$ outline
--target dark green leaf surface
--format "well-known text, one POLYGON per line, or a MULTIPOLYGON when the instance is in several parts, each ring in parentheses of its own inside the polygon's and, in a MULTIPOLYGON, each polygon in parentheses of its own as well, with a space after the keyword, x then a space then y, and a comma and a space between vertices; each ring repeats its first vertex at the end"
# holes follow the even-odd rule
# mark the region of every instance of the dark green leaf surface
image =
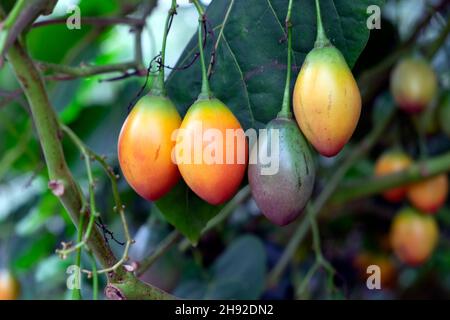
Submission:
MULTIPOLYGON (((284 20, 287 10, 288 1, 282 0, 214 0, 207 9, 207 16, 214 30, 216 51, 216 62, 211 80, 212 89, 217 97, 228 105, 246 129, 261 127, 275 116, 280 108, 285 81, 287 48, 285 40, 284 20)), ((367 15, 366 11, 368 6, 374 4, 382 5, 383 0, 362 0, 358 1, 336 0, 321 0, 321 4, 324 26, 331 41, 344 55, 349 65, 353 66, 368 40, 369 32, 366 26, 367 15)), ((314 0, 295 0, 293 6, 293 28, 294 72, 293 83, 307 53, 313 48, 316 32, 316 17, 314 0)), ((168 80, 168 92, 183 115, 196 98, 200 90, 200 66, 198 62, 186 70, 173 72, 168 80)), ((197 38, 195 35, 190 42, 177 65, 182 67, 189 61, 197 50, 197 38)), ((211 52, 213 44, 209 41, 207 53, 211 52)))
POLYGON ((195 279, 191 279, 183 283, 175 290, 175 294, 180 297, 190 299, 258 299, 263 292, 265 283, 265 278, 267 270, 266 266, 267 258, 265 249, 261 241, 256 237, 249 235, 245 235, 232 242, 225 252, 216 260, 206 277, 195 279))
POLYGON ((200 237, 201 233, 207 222, 219 212, 222 206, 213 206, 206 203, 192 192, 182 180, 164 197, 154 203, 168 222, 174 226, 195 245, 200 237))

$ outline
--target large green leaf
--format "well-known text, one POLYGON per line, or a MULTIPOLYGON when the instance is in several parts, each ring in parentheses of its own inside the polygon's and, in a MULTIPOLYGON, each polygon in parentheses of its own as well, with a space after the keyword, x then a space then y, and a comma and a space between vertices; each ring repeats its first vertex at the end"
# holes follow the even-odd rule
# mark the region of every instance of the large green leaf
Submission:
POLYGON ((206 203, 192 192, 182 180, 164 197, 154 203, 168 222, 174 226, 194 244, 196 244, 200 237, 202 231, 208 221, 218 213, 222 206, 213 206, 206 203))
POLYGON ((190 279, 180 284, 175 291, 175 295, 183 298, 192 299, 258 299, 263 292, 265 283, 267 258, 264 246, 258 238, 250 235, 245 235, 235 240, 228 248, 215 262, 206 276, 190 279))
MULTIPOLYGON (((284 24, 288 2, 284 0, 214 0, 208 7, 207 16, 215 31, 216 63, 211 80, 211 87, 217 97, 229 106, 245 128, 260 127, 272 119, 280 109, 285 80, 287 48, 286 43, 280 40, 285 37, 284 24)), ((326 31, 331 41, 344 55, 349 65, 353 66, 368 40, 369 32, 366 25, 367 15, 366 10, 369 5, 381 5, 384 0, 361 0, 357 1, 341 0, 321 0, 322 17, 326 31)), ((293 6, 293 30, 294 72, 292 85, 306 55, 313 47, 316 31, 316 16, 314 0, 295 0, 293 6)), ((186 70, 172 73, 168 80, 168 92, 183 115, 196 98, 200 90, 201 76, 199 61, 186 70)), ((177 65, 182 67, 189 61, 197 50, 197 36, 193 36, 177 65)), ((212 45, 211 40, 206 51, 210 53, 212 45)))

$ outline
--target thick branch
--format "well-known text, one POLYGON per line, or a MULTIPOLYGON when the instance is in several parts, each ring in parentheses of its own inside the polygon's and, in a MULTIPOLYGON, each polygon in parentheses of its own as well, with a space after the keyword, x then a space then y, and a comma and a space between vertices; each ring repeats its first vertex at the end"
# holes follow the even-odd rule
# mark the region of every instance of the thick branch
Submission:
MULTIPOLYGON (((27 98, 47 165, 50 180, 49 185, 53 192, 58 197, 70 215, 75 225, 79 225, 80 215, 82 210, 83 196, 66 163, 61 143, 62 135, 56 115, 50 104, 42 78, 32 60, 22 46, 16 42, 9 50, 7 57, 27 98)), ((111 297, 118 297, 131 299, 138 298, 160 299, 164 297, 171 300, 172 296, 159 289, 141 282, 137 279, 121 265, 113 272, 108 273, 109 283, 107 289, 107 295, 111 297), (112 290, 116 295, 108 295, 112 290)), ((97 228, 93 228, 87 244, 104 268, 110 268, 115 266, 117 260, 102 235, 97 228)))
POLYGON ((27 28, 39 15, 51 13, 58 0, 18 0, 13 8, 0 27, 0 56, 3 55, 19 36, 25 28, 27 28))
MULTIPOLYGON (((79 224, 80 213, 82 209, 82 195, 67 166, 61 144, 61 139, 62 135, 56 115, 51 107, 42 79, 31 59, 20 44, 16 42, 10 49, 7 56, 12 66, 18 80, 27 98, 35 125, 47 164, 50 181, 49 186, 59 198, 70 215, 75 225, 79 224)), ((88 243, 91 248, 103 266, 108 266, 113 265, 116 259, 110 249, 105 242, 100 232, 96 228, 92 233, 88 243)))
POLYGON ((380 193, 387 190, 422 180, 426 178, 450 171, 450 152, 447 153, 415 164, 408 169, 400 173, 382 177, 370 179, 365 178, 342 186, 333 196, 330 200, 332 202, 338 204, 380 193))

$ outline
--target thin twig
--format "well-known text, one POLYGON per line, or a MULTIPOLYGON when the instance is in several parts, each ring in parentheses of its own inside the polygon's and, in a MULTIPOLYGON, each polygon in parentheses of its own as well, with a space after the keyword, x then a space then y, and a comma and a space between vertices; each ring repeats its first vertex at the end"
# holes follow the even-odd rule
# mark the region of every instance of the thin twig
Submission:
MULTIPOLYGON (((99 270, 97 270, 97 274, 107 273, 115 270, 128 260, 128 254, 130 246, 133 242, 130 236, 127 222, 125 216, 125 207, 122 203, 118 190, 117 181, 118 176, 114 173, 113 169, 106 163, 105 159, 91 150, 81 141, 69 127, 62 125, 62 129, 76 144, 85 156, 86 165, 88 169, 88 175, 90 187, 90 196, 91 216, 97 216, 91 213, 95 211, 95 202, 93 186, 93 179, 92 174, 90 171, 90 163, 91 159, 96 160, 102 167, 110 179, 115 203, 114 210, 119 213, 124 231, 126 239, 124 251, 121 259, 116 262, 113 266, 99 270)), ((90 220, 86 234, 83 241, 72 247, 65 250, 60 250, 58 253, 66 255, 75 249, 84 246, 89 236, 88 231, 92 230, 91 221, 90 220)), ((84 273, 90 274, 93 271, 83 270, 84 273)))
POLYGON ((135 75, 141 75, 142 71, 134 61, 105 65, 93 65, 81 64, 78 66, 72 66, 62 65, 38 61, 36 63, 40 70, 46 72, 53 73, 45 78, 52 80, 70 80, 75 79, 81 77, 87 77, 101 74, 117 72, 121 72, 123 73, 128 72, 131 70, 135 72, 135 75))
POLYGON ((82 141, 66 126, 62 125, 61 128, 66 133, 82 154, 85 162, 86 170, 88 176, 89 190, 89 221, 84 235, 82 241, 80 241, 74 246, 70 246, 66 248, 64 245, 62 250, 61 248, 55 251, 64 259, 71 253, 80 249, 86 245, 90 237, 92 229, 95 227, 95 219, 98 215, 96 210, 95 197, 95 192, 94 190, 95 186, 91 166, 91 159, 90 155, 88 151, 85 147, 82 141))
POLYGON ((94 300, 98 300, 98 290, 99 284, 98 277, 96 260, 94 256, 90 250, 89 249, 88 253, 90 257, 91 261, 91 265, 92 273, 91 275, 92 279, 92 299, 94 300))
MULTIPOLYGON (((122 24, 139 27, 143 27, 145 22, 140 19, 124 17, 80 17, 80 23, 83 24, 92 25, 100 27, 109 26, 114 26, 120 24, 122 24)), ((32 28, 36 28, 50 25, 59 24, 65 24, 67 21, 67 16, 62 18, 49 19, 36 22, 32 24, 32 28)))

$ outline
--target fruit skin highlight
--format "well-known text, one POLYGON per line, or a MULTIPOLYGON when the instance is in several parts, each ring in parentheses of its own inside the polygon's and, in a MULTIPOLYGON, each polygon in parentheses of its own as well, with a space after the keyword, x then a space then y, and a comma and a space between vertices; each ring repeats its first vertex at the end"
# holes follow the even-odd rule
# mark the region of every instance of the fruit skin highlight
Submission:
POLYGON ((261 141, 253 146, 252 153, 253 157, 257 151, 254 148, 258 147, 257 152, 269 156, 268 147, 270 148, 270 144, 271 130, 278 130, 279 134, 279 171, 272 175, 265 175, 261 174, 261 170, 265 167, 259 160, 254 164, 249 164, 248 174, 249 182, 252 192, 253 198, 262 212, 269 220, 278 225, 282 226, 288 224, 297 218, 302 212, 313 191, 315 176, 315 169, 313 159, 308 145, 304 139, 297 125, 294 120, 286 118, 277 118, 268 123, 267 128, 267 136, 263 137, 260 136, 261 141))
POLYGON ((127 181, 139 195, 148 200, 154 201, 162 197, 178 182, 180 175, 178 169, 171 156, 172 151, 175 145, 175 139, 172 139, 172 134, 181 126, 181 118, 173 103, 167 98, 162 96, 148 95, 140 99, 128 116, 124 123, 119 136, 118 147, 118 157, 120 166, 127 181))
POLYGON ((405 208, 398 213, 393 220, 390 232, 390 239, 391 245, 398 258, 405 263, 412 266, 418 266, 425 262, 431 255, 438 241, 438 228, 437 224, 432 216, 426 215, 412 208, 405 208))
POLYGON ((437 90, 437 80, 435 72, 425 60, 418 58, 407 58, 400 61, 393 70, 390 81, 391 91, 398 106, 405 111, 411 113, 415 113, 424 110, 433 99, 437 90))
POLYGON ((175 155, 179 170, 187 185, 202 199, 213 205, 219 205, 230 199, 237 192, 245 173, 248 155, 246 137, 238 120, 224 103, 214 98, 198 99, 189 109, 182 123, 178 134, 175 155), (223 139, 222 147, 214 148, 216 138, 203 136, 207 133, 216 134, 223 139), (227 129, 236 136, 227 138, 227 129), (227 163, 227 155, 233 156, 231 163, 227 163), (217 155, 216 151, 222 151, 222 155, 217 155), (198 148, 195 147, 196 142, 200 142, 198 148), (210 160, 204 158, 210 156, 210 160), (217 161, 213 161, 216 156, 217 161))
POLYGON ((408 198, 413 205, 418 209, 427 213, 433 214, 437 212, 445 203, 447 198, 448 192, 448 177, 446 173, 439 175, 414 184, 409 187, 408 192, 408 198))
MULTIPOLYGON (((375 176, 379 177, 400 172, 408 168, 412 163, 412 159, 408 155, 403 152, 399 151, 388 151, 381 156, 377 161, 375 165, 375 176)), ((388 190, 383 193, 383 197, 387 200, 391 202, 399 202, 404 199, 406 195, 408 187, 406 186, 399 187, 388 190)))
POLYGON ((323 47, 316 47, 307 55, 296 82, 293 95, 293 101, 295 117, 303 133, 319 153, 328 157, 336 155, 350 139, 357 125, 361 110, 361 96, 356 82, 344 58, 338 49, 330 44, 323 47))
POLYGON ((17 279, 13 276, 9 270, 4 269, 0 269, 0 300, 17 300, 20 294, 20 285, 17 279))

